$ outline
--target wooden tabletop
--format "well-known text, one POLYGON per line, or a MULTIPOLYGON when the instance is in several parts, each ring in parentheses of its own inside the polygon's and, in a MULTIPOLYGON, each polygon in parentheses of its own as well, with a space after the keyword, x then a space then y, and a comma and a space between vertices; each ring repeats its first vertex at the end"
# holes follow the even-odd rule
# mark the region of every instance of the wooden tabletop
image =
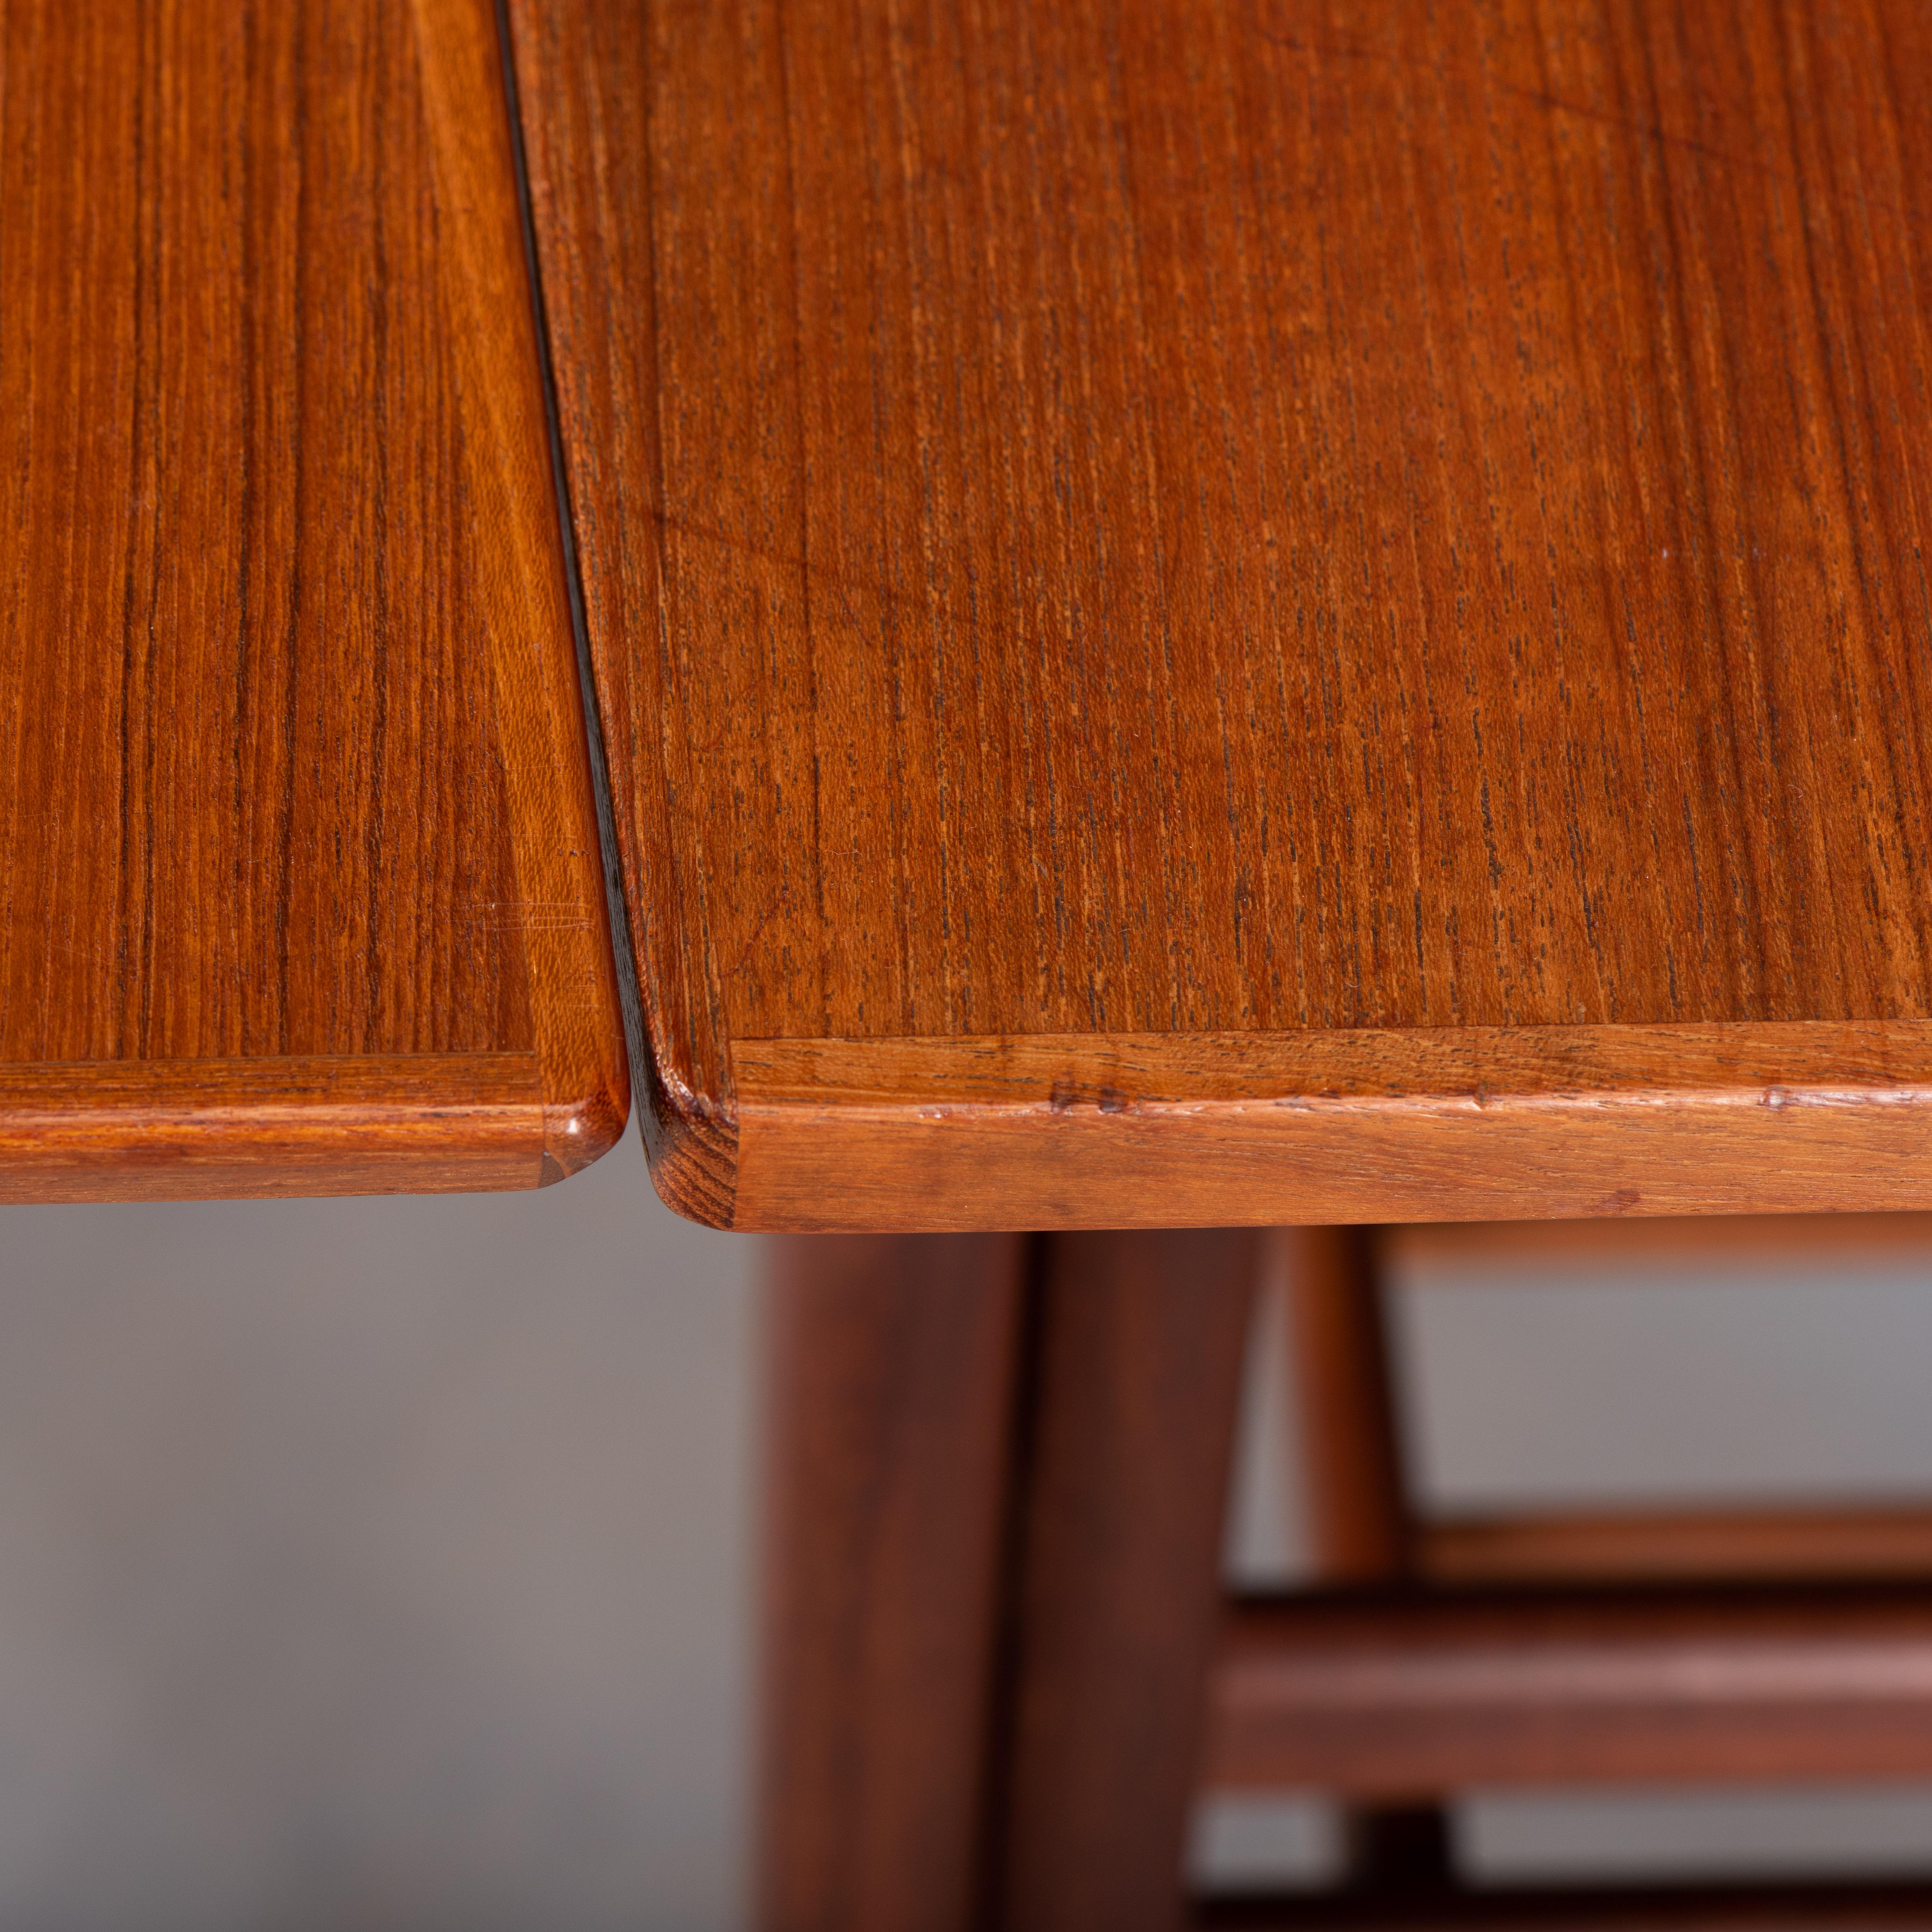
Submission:
POLYGON ((1910 0, 509 0, 562 430, 646 1036, 638 1039, 658 1184, 684 1210, 724 1225, 940 1228, 1870 1208, 1932 1204, 1932 607, 1924 561, 1932 530, 1932 10, 1910 0))
POLYGON ((583 1165, 622 1130, 627 1089, 500 50, 490 2, 6 0, 0 7, 0 1198, 528 1186, 583 1165))

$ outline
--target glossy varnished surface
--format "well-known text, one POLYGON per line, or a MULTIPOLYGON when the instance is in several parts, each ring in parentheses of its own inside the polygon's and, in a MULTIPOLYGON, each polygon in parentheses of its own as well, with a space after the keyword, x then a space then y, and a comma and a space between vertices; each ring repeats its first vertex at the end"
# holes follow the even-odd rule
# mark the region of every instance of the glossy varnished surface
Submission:
POLYGON ((1336 0, 645 4, 512 0, 538 238, 640 984, 659 1184, 687 1210, 736 1224, 994 1225, 1904 1204, 1932 1190, 1920 1074, 1932 997, 1927 713, 1932 18, 1915 0, 1336 0), (1318 1067, 1314 1088, 1463 1109, 1461 1124, 1375 1157, 1370 1183, 1269 1150, 1279 1114, 1216 1112, 1250 1052, 1318 1067), (1783 1094, 1842 1022, 1864 1024, 1858 1110, 1788 1162, 1783 1094), (1478 1114, 1489 1087, 1452 1040, 1531 1044, 1538 1120, 1478 1114), (970 1085, 989 1043, 1036 1074, 1026 1119, 942 1100, 970 1085), (1600 1143, 1604 1090, 1564 1098, 1578 1053, 1657 1102, 1600 1143), (1444 1042, 1443 1088, 1390 1084, 1415 1029, 1444 1042), (1166 1084, 1112 1077, 1154 1035, 1166 1084))
POLYGON ((1404 1802, 1474 1789, 1576 1785, 1822 1784, 1917 1780, 1932 1766, 1927 1723, 1932 1648, 1922 1588, 1855 1587, 1412 1593, 1384 1597, 1288 1599, 1238 1609, 1228 1618, 1212 1701, 1203 1778, 1220 1789, 1322 1788, 1357 1798, 1404 1802))
POLYGON ((622 1125, 625 1084, 499 44, 488 0, 275 5, 4 0, 0 35, 0 1196, 533 1184, 592 1158, 622 1125))

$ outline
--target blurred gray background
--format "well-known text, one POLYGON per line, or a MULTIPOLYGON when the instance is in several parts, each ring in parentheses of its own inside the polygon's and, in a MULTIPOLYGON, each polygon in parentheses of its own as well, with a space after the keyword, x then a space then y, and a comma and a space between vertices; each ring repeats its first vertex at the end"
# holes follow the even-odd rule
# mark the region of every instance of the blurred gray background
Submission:
POLYGON ((755 1244, 683 1223, 656 1204, 634 1130, 618 1150, 566 1185, 523 1196, 0 1208, 0 1928, 710 1928, 740 1922, 746 1758, 755 1244))
MULTIPOLYGON (((744 1922, 755 1571, 759 1245, 681 1223, 655 1202, 635 1135, 567 1186, 517 1197, 0 1209, 0 1932, 292 1928, 733 1929, 744 1922)), ((1932 1497, 1932 1256, 1708 1258, 1690 1279, 1670 1279, 1611 1241, 1588 1264, 1460 1263, 1453 1246, 1405 1249, 1394 1300, 1415 1478, 1430 1505, 1464 1509, 1579 1502, 1932 1497)), ((1480 1796, 1460 1814, 1461 1853, 1492 1876, 1932 1867, 1932 1792, 1480 1796)), ((1264 1300, 1252 1366, 1228 1560, 1249 1581, 1292 1578, 1300 1536, 1278 1310, 1264 1300)), ((1334 1856, 1330 1820, 1318 1802, 1207 1802, 1192 1856, 1222 1883, 1318 1878, 1334 1856)))

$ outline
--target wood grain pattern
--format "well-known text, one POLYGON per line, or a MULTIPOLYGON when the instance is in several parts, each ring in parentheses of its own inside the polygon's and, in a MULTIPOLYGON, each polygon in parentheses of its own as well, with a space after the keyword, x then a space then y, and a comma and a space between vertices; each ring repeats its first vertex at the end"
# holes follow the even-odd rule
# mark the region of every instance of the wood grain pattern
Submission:
POLYGON ((5 0, 0 8, 0 1197, 536 1184, 594 1159, 622 1128, 628 1101, 499 39, 489 0, 418 0, 412 5, 5 0))
POLYGON ((1691 1212, 1928 1201, 1918 1102, 1794 1154, 1745 1132, 1749 1098, 1566 1172, 1562 1110, 1418 1131, 1366 1189, 1274 1144, 1271 1114, 1221 1112, 1227 1039, 1307 1041, 1346 1087, 1414 1030, 1634 1030, 1630 1064, 1660 1094, 1720 1090, 1655 1030, 1756 1027, 1771 1063, 1797 1063, 1776 1027, 1921 1025, 1932 1016, 1932 790, 1928 784, 1928 276, 1932 257, 1932 14, 1911 0, 511 0, 562 413, 640 986, 658 1177, 674 1202, 720 1222, 963 1226, 1022 1218, 1118 1220, 1134 1191, 1170 1191, 1186 1220, 1592 1213, 1629 1191, 1691 1212), (1078 1091, 1106 1084, 1119 1040, 1169 1042, 1174 1106, 1156 1122, 1049 1141, 1019 1113, 982 1118, 968 1162, 929 1158, 924 1079, 969 1084, 986 1042, 1048 1038, 1078 1091), (768 1117, 800 1099, 773 1066, 818 1050, 871 1063, 877 1116, 818 1166, 768 1117), (1465 1179, 1494 1169, 1513 1178, 1472 1203, 1465 1179))
POLYGON ((1474 1787, 1541 1784, 1904 1781, 1932 1775, 1932 1618, 1922 1592, 1867 1586, 1860 1590, 1472 1596, 1412 1594, 1400 1599, 1287 1601, 1235 1612, 1215 1678, 1204 1778, 1219 1788, 1321 1788, 1365 1799, 1412 1800, 1474 1787))
POLYGON ((66 1201, 500 1189, 535 1185, 532 1155, 545 1144, 545 1101, 536 1057, 527 1053, 84 1061, 0 1069, 0 1198, 66 1201))
POLYGON ((738 1046, 740 1169, 734 1213, 738 1226, 1108 1227, 1760 1213, 1907 1208, 1923 1202, 1932 1167, 1932 1024, 1917 1022, 1433 1030, 748 1042, 738 1046))

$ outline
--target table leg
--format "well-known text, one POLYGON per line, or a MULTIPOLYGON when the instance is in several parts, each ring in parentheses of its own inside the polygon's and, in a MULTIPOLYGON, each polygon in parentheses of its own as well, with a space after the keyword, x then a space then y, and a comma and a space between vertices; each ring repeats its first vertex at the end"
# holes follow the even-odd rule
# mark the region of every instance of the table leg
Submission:
POLYGON ((1283 1229, 1272 1238, 1281 1250, 1288 1346, 1287 1364, 1300 1429, 1298 1475, 1306 1501, 1312 1580, 1328 1586, 1386 1582, 1406 1574, 1412 1567, 1412 1526, 1406 1500, 1394 1396, 1376 1266, 1373 1230, 1347 1226, 1283 1229))
POLYGON ((1000 1803, 992 1822, 987 1923, 1004 1932, 1166 1932, 1183 1920, 1182 1861, 1204 1713, 1206 1683, 1220 1624, 1224 1510, 1261 1238, 1244 1232, 1078 1234, 1047 1238, 1039 1267, 1018 1480, 1017 1570, 1011 1586, 1004 1737, 996 1765, 1000 1803))
POLYGON ((982 1858, 987 1759, 1027 1244, 1024 1237, 802 1237, 776 1243, 770 1378, 760 1921, 767 1932, 964 1932, 974 1911, 982 1858))
MULTIPOLYGON (((1288 1364, 1300 1426, 1300 1468, 1307 1507, 1312 1582, 1329 1586, 1396 1582, 1414 1573, 1414 1526, 1403 1473, 1399 1418, 1377 1262, 1376 1232, 1366 1228, 1318 1227, 1280 1231, 1290 1346, 1288 1364)), ((1348 1879, 1358 1887, 1385 1889, 1426 1881, 1446 1882, 1450 1862, 1448 1820, 1439 1807, 1420 1806, 1394 1810, 1355 1809, 1346 1820, 1348 1879)))

